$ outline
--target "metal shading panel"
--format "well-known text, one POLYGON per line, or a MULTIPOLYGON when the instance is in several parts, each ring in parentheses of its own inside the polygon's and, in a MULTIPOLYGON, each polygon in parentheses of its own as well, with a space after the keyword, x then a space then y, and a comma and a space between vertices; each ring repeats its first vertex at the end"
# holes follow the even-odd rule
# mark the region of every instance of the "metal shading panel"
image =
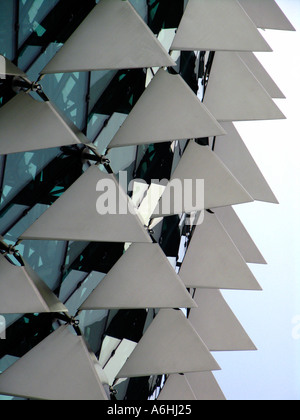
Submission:
POLYGON ((0 123, 1 127, 0 136, 0 155, 16 153, 59 147, 69 145, 88 143, 88 141, 74 124, 61 114, 51 102, 41 102, 34 99, 28 94, 22 92, 0 109, 0 123))
POLYGON ((239 0, 239 2, 256 25, 259 28, 266 29, 270 29, 291 31, 295 31, 294 27, 274 0, 239 0))
POLYGON ((192 50, 207 51, 272 51, 270 47, 259 32, 254 24, 236 0, 189 0, 186 10, 178 29, 172 47, 173 50, 181 50, 194 51, 192 50))
POLYGON ((83 22, 65 43, 63 47, 43 70, 42 74, 53 73, 64 73, 78 71, 122 69, 153 67, 167 67, 175 65, 174 61, 170 57, 155 37, 151 31, 128 1, 114 0, 102 0, 91 12, 83 22))
POLYGON ((172 176, 172 177, 159 203, 154 212, 153 217, 157 217, 165 215, 188 213, 192 211, 197 211, 230 205, 252 202, 253 199, 227 168, 210 148, 205 146, 200 146, 192 141, 189 144, 172 176), (200 195, 201 189, 196 185, 199 180, 204 180, 202 201, 200 195), (185 184, 185 180, 191 180, 193 189, 189 190, 185 184), (194 204, 187 201, 187 197, 199 197, 194 204))
POLYGON ((10 263, 4 256, 0 255, 0 313, 5 314, 43 313, 68 312, 67 308, 63 305, 46 285, 31 268, 27 263, 24 267, 16 266, 10 263))
POLYGON ((213 358, 205 345, 181 310, 174 310, 162 309, 156 317, 139 343, 117 376, 123 378, 147 376, 155 374, 169 374, 190 372, 219 370, 219 366, 213 358))
POLYGON ((104 309, 149 308, 195 307, 196 306, 181 280, 172 267, 158 244, 132 244, 131 246, 93 292, 80 308, 81 310, 104 309))
POLYGON ((101 380, 104 380, 104 375, 101 379, 102 370, 95 357, 89 351, 83 338, 75 336, 69 331, 67 326, 61 327, 52 334, 3 373, 0 376, 0 393, 4 395, 16 396, 30 399, 49 400, 107 400, 108 398, 101 380))
POLYGON ((161 69, 155 76, 146 90, 108 147, 111 148, 124 146, 146 144, 201 137, 225 135, 225 131, 223 130, 215 119, 197 97, 180 75, 173 75, 161 69))
POLYGON ((207 107, 212 113, 218 121, 228 122, 229 121, 245 121, 285 119, 286 118, 264 88, 245 64, 237 53, 233 52, 216 52, 213 63, 210 79, 206 92, 204 102, 207 107))
POLYGON ((96 166, 92 166, 24 233, 22 234, 21 239, 66 240, 94 242, 152 242, 146 230, 139 219, 127 195, 120 188, 114 176, 103 173, 96 166), (96 204, 98 199, 101 194, 97 190, 98 183, 103 181, 103 187, 109 185, 115 193, 111 200, 118 200, 122 208, 126 210, 126 214, 109 214, 101 215, 98 213, 96 204))
POLYGON ((206 213, 203 224, 197 226, 181 268, 179 275, 187 287, 198 288, 223 289, 252 290, 261 290, 261 289, 250 269, 227 233, 214 215, 206 213))

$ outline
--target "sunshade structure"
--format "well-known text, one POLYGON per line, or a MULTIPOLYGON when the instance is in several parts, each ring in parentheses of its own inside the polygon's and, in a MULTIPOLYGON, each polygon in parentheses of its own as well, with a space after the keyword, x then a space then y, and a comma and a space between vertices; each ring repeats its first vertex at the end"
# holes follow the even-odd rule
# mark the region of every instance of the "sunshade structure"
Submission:
POLYGON ((197 97, 180 75, 173 75, 164 70, 160 70, 155 76, 146 90, 110 144, 109 148, 133 145, 156 143, 193 138, 224 135, 225 131, 223 130, 215 119, 197 97))
POLYGON ((2 395, 16 396, 30 399, 47 400, 99 400, 103 401, 108 399, 103 383, 105 380, 100 366, 95 356, 89 351, 83 338, 73 335, 66 325, 57 330, 3 373, 0 376, 0 391, 2 395))
POLYGON ((236 0, 210 0, 209 2, 205 0, 189 0, 187 7, 175 37, 172 47, 173 50, 178 50, 193 51, 193 50, 206 51, 272 51, 270 47, 259 32, 254 24, 244 10, 236 0))
POLYGON ((152 243, 151 239, 143 225, 135 212, 135 210, 128 197, 120 188, 114 176, 103 173, 95 166, 91 166, 38 220, 22 235, 21 239, 66 240, 100 242, 139 242, 152 243), (113 194, 111 198, 113 204, 118 203, 116 215, 108 213, 104 215, 98 213, 96 204, 101 192, 104 193, 104 187, 111 187, 113 194), (119 214, 119 208, 126 210, 125 214, 119 214), (102 185, 99 187, 99 181, 102 185))
POLYGON ((271 98, 285 99, 285 95, 276 84, 269 74, 262 65, 254 53, 250 52, 240 52, 239 56, 247 66, 252 73, 265 89, 268 93, 271 98))
POLYGON ((1 78, 5 78, 7 76, 13 76, 18 77, 27 78, 26 74, 21 70, 14 64, 9 60, 7 58, 0 54, 0 76, 1 78))
POLYGON ((195 299, 199 307, 191 310, 189 317, 190 321, 207 346, 212 351, 250 351, 257 350, 253 343, 235 316, 223 297, 219 290, 208 289, 196 290, 195 299))
POLYGON ((0 123, 1 127, 0 138, 0 155, 38 150, 42 149, 59 147, 69 145, 88 143, 87 139, 74 124, 61 114, 51 102, 41 102, 34 99, 28 94, 22 92, 0 109, 0 123))
POLYGON ((156 317, 118 375, 119 378, 125 378, 147 376, 155 374, 167 374, 209 371, 220 370, 218 365, 199 336, 184 315, 181 310, 162 309, 156 317))
POLYGON ((285 117, 278 107, 267 92, 251 72, 244 62, 236 52, 216 52, 214 59, 209 82, 205 95, 204 103, 217 120, 226 122, 239 121, 270 120, 285 119, 285 117))
POLYGON ((226 207, 214 209, 215 214, 235 244, 241 254, 247 263, 260 264, 267 264, 264 258, 251 237, 245 227, 232 207, 226 207))
POLYGON ((187 287, 196 288, 225 289, 250 290, 261 290, 261 289, 250 269, 222 225, 218 221, 215 215, 206 213, 202 224, 196 227, 195 231, 180 271, 180 276, 187 287))
POLYGON ((225 300, 221 290, 262 291, 248 263, 265 264, 265 260, 233 207, 255 201, 278 202, 236 128, 235 122, 285 119, 274 99, 284 99, 284 94, 262 66, 255 52, 272 52, 260 28, 294 30, 274 0, 122 0, 0 2, 1 37, 0 45, 0 333, 7 333, 0 357, 0 395, 47 400, 182 400, 226 400, 212 372, 221 368, 211 352, 255 350, 255 345, 225 300), (8 3, 19 3, 17 11, 8 3), (6 320, 9 330, 3 331, 6 320))
POLYGON ((252 202, 253 199, 222 162, 208 147, 199 145, 192 141, 190 142, 179 163, 153 215, 155 217, 166 215, 178 214, 231 205, 252 202), (188 198, 196 197, 196 193, 199 199, 196 203, 189 201, 188 198), (199 182, 203 180, 203 185, 199 182))
POLYGON ((258 28, 267 29, 282 30, 291 31, 295 31, 294 27, 274 0, 251 0, 250 2, 247 0, 238 0, 241 5, 258 28))
POLYGON ((214 150, 221 160, 244 187, 249 194, 257 201, 269 202, 274 204, 278 204, 278 201, 269 186, 238 132, 233 123, 223 123, 222 125, 227 133, 226 137, 220 141, 216 138, 214 150))
POLYGON ((131 246, 88 298, 80 308, 84 310, 99 309, 107 309, 146 308, 172 308, 176 307, 180 308, 196 306, 181 280, 172 267, 158 244, 132 244, 131 246))
POLYGON ((185 374, 186 378, 192 389, 195 396, 198 401, 222 401, 227 400, 223 393, 214 376, 212 372, 203 372, 201 373, 195 373, 185 374))
POLYGON ((132 6, 129 1, 111 0, 102 0, 100 2, 66 42, 63 47, 43 70, 42 74, 53 73, 64 73, 78 71, 83 71, 136 68, 174 66, 174 62, 132 6))
POLYGON ((177 374, 175 375, 170 375, 159 396, 158 400, 163 401, 192 401, 197 399, 189 383, 184 375, 177 374))
POLYGON ((0 255, 0 314, 14 314, 67 312, 67 308, 62 304, 47 286, 31 268, 27 263, 24 267, 16 266, 9 262, 4 256, 0 255))

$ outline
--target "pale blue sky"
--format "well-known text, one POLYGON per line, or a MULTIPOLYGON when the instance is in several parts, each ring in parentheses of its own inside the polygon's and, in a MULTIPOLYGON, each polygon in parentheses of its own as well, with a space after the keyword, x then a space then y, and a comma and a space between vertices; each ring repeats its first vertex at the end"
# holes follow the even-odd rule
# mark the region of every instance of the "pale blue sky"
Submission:
POLYGON ((261 61, 288 99, 276 101, 287 117, 287 121, 239 123, 237 126, 242 137, 261 169, 280 202, 280 206, 262 203, 257 203, 235 207, 238 214, 268 262, 267 266, 252 265, 250 266, 264 290, 263 292, 224 292, 227 301, 258 348, 258 352, 232 353, 213 353, 223 370, 215 375, 228 399, 257 400, 300 400, 300 339, 293 338, 294 318, 300 315, 300 136, 299 132, 300 110, 299 102, 300 94, 300 0, 276 0, 296 28, 298 32, 266 31, 262 32, 275 52, 258 54, 261 61))

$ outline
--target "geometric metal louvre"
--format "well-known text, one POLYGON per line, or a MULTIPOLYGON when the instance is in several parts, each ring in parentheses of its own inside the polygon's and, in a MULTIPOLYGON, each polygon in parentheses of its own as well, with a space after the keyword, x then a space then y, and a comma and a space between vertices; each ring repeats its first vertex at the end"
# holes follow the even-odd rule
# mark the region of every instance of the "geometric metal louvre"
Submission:
POLYGON ((248 351, 257 349, 221 294, 221 289, 262 291, 247 263, 262 264, 266 262, 232 207, 256 201, 279 203, 233 124, 237 121, 270 120, 286 118, 272 99, 285 97, 253 53, 271 50, 258 28, 294 30, 274 0, 253 1, 248 8, 244 0, 70 0, 2 0, 0 7, 0 399, 134 401, 163 400, 226 400, 213 372, 221 369, 211 353, 215 351, 248 351), (167 200, 176 207, 170 210, 160 209, 167 200))

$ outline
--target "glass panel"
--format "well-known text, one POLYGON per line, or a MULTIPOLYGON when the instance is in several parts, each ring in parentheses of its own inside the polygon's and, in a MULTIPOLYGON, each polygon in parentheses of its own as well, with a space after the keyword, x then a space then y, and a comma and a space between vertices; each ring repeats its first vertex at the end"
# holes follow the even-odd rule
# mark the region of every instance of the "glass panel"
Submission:
MULTIPOLYGON (((63 259, 65 252, 65 242, 51 241, 23 241, 17 248, 22 256, 47 284, 53 291, 58 287, 61 276, 61 268, 63 264, 63 259)), ((40 217, 43 212, 47 210, 48 206, 38 204, 6 234, 4 238, 7 243, 15 244, 22 233, 39 217, 40 217)))
POLYGON ((0 209, 3 210, 4 206, 8 204, 30 181, 34 180, 36 176, 58 153, 58 149, 49 149, 47 150, 33 152, 14 154, 7 156, 6 166, 3 184, 3 192, 2 192, 0 209))
POLYGON ((129 0, 130 2, 136 10, 140 15, 145 22, 147 22, 148 16, 148 11, 147 0, 129 0))
POLYGON ((79 73, 64 74, 52 75, 46 75, 43 80, 42 84, 44 91, 49 98, 80 130, 84 129, 86 122, 86 102, 88 90, 88 73, 83 72, 79 73))
POLYGON ((23 44, 26 39, 34 32, 39 37, 43 35, 46 30, 41 23, 44 18, 50 11, 60 0, 21 0, 20 3, 19 20, 20 24, 19 37, 19 47, 23 44))
POLYGON ((136 69, 132 70, 123 70, 118 72, 91 111, 95 113, 107 115, 111 115, 115 112, 126 114, 129 114, 133 107, 141 96, 145 89, 146 77, 145 71, 141 69, 136 69))
POLYGON ((149 25, 153 32, 157 34, 163 29, 170 28, 176 28, 178 27, 182 17, 184 9, 184 0, 172 0, 172 7, 170 7, 170 0, 149 0, 149 25))
POLYGON ((1 0, 0 5, 0 53, 8 58, 8 59, 13 60, 15 55, 15 33, 14 28, 15 6, 15 0, 1 0))

